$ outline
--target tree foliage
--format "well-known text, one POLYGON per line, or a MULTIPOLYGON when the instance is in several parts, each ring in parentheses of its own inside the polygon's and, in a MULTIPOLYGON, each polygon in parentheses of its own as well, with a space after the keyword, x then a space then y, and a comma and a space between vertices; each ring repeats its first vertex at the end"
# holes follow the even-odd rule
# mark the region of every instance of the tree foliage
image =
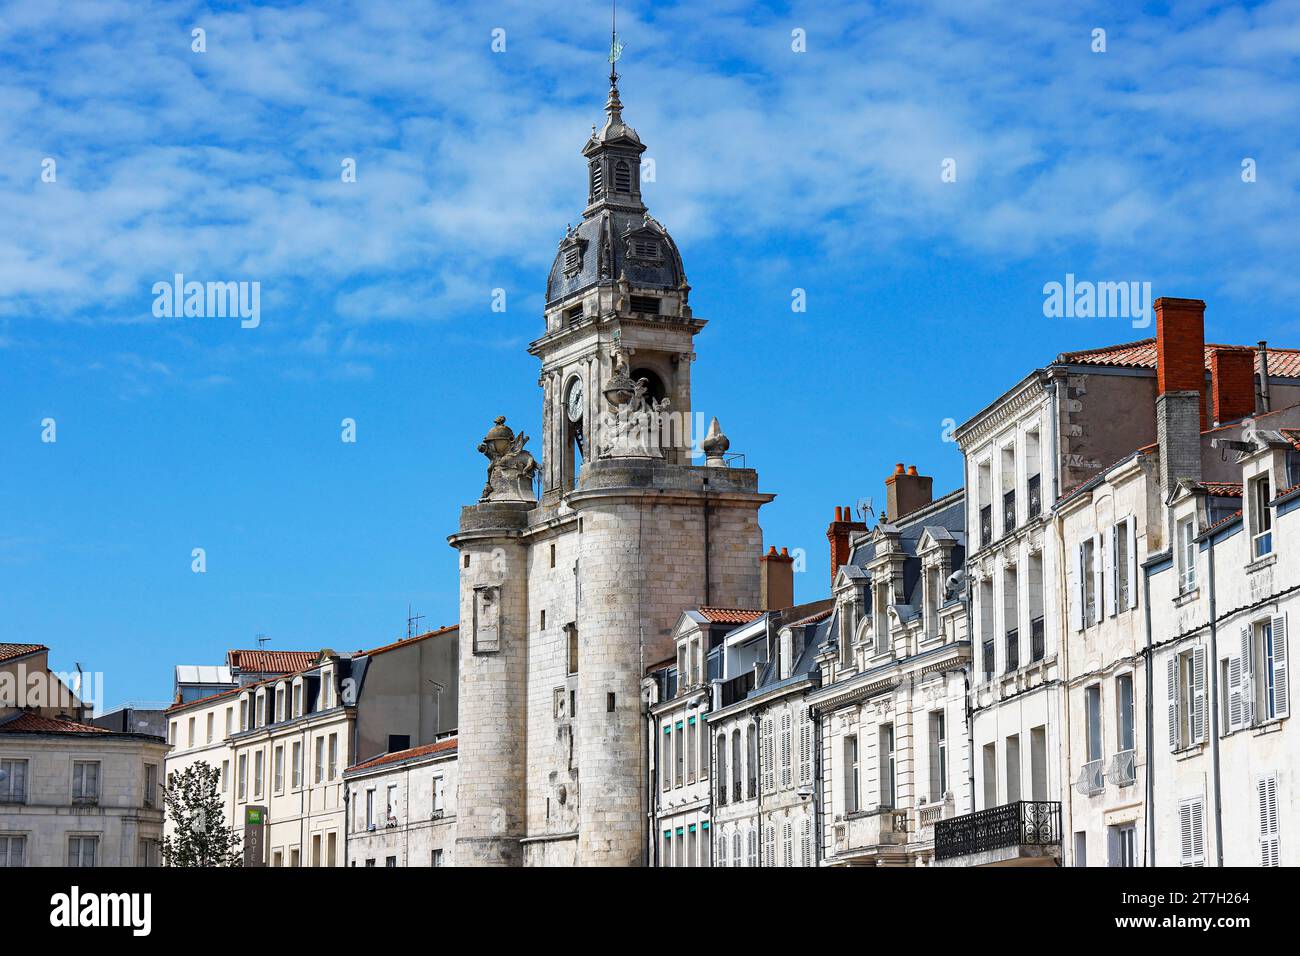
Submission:
POLYGON ((169 774, 164 791, 165 812, 171 831, 164 837, 161 851, 164 865, 178 867, 233 867, 242 865, 241 838, 225 823, 223 803, 219 788, 221 771, 206 762, 200 761, 183 770, 169 774))

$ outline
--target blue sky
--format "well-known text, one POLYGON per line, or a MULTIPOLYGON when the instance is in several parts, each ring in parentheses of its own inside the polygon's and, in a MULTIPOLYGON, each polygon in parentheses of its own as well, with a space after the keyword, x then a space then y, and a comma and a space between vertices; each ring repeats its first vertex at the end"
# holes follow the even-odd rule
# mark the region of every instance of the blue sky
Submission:
MULTIPOLYGON (((484 463, 475 446, 498 413, 536 437, 541 429, 537 366, 525 346, 541 333, 542 290, 557 241, 586 201, 581 147, 604 102, 609 8, 601 3, 58 4, 29 1, 0 8, 0 639, 50 644, 55 667, 103 671, 105 703, 169 696, 173 664, 212 662, 264 632, 278 649, 373 647, 403 633, 408 602, 433 626, 455 620, 457 570, 445 538, 481 487, 484 463), (261 282, 261 326, 243 330, 235 319, 154 318, 152 284, 179 272, 199 280, 261 282), (340 442, 342 418, 357 420, 357 444, 340 442), (192 548, 206 549, 207 574, 190 572, 192 548), (357 182, 341 183, 341 160, 356 159, 357 182), (41 442, 42 419, 56 419, 57 443, 41 442), (193 27, 206 30, 206 53, 191 51, 193 27), (492 289, 506 289, 507 311, 491 311, 492 289), (493 29, 505 30, 506 52, 491 52, 493 29), (44 159, 55 159, 55 182, 42 182, 44 159)), ((827 590, 826 526, 835 505, 877 497, 895 460, 915 464, 945 491, 960 482, 960 454, 940 434, 1061 351, 1144 337, 1123 319, 1045 319, 1042 286, 1065 278, 1150 281, 1154 294, 1206 298, 1209 340, 1296 345, 1300 4, 980 3, 621 3, 622 101, 657 167, 646 201, 682 248, 696 314, 708 319, 692 374, 696 410, 716 417, 776 500, 762 512, 766 542, 807 551, 796 598, 813 601, 827 590), (793 288, 806 289, 807 312, 790 311, 793 288), (957 181, 941 182, 941 162, 956 159, 957 181), (1242 182, 1242 159, 1256 160, 1256 182, 1242 182), (791 50, 794 29, 806 31, 806 53, 791 50), (1092 52, 1095 28, 1106 30, 1106 52, 1092 52)))

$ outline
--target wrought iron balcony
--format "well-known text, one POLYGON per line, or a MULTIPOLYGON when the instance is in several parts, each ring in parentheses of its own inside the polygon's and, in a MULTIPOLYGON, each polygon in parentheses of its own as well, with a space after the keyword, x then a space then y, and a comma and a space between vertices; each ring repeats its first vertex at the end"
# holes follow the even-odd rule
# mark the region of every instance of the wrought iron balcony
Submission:
POLYGON ((1032 476, 1028 480, 1028 517, 1031 519, 1038 516, 1041 512, 1041 476, 1037 474, 1032 476))
POLYGON ((983 852, 1011 848, 1059 848, 1061 837, 1061 804, 1053 801, 1019 801, 957 817, 939 820, 935 825, 935 861, 942 861, 983 852))
POLYGON ((1104 759, 1097 759, 1084 764, 1075 783, 1076 790, 1083 795, 1093 795, 1103 792, 1105 788, 1104 759))
POLYGON ((992 520, 992 505, 986 505, 981 508, 979 513, 980 519, 980 540, 981 546, 985 546, 991 543, 993 539, 992 520))
POLYGON ((1003 533, 1007 534, 1014 530, 1017 525, 1016 502, 1016 494, 1014 490, 1006 492, 1003 496, 1003 533))
POLYGON ((1031 621, 1031 662, 1042 660, 1045 655, 1045 629, 1044 618, 1040 616, 1031 621))
POLYGON ((1107 771, 1107 775, 1111 782, 1118 787, 1132 786, 1135 781, 1135 753, 1133 748, 1116 753, 1113 757, 1107 771))
POLYGON ((1018 669, 1019 665, 1019 638, 1018 629, 1010 629, 1006 635, 1006 672, 1011 673, 1018 669))

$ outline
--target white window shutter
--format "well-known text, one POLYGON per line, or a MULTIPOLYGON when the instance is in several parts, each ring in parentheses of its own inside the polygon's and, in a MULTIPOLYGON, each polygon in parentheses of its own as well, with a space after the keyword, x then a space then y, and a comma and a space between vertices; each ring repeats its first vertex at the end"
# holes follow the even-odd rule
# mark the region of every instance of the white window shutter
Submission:
POLYGON ((1255 697, 1252 662, 1253 656, 1253 628, 1248 625, 1241 628, 1239 657, 1240 663, 1241 726, 1250 727, 1254 725, 1254 709, 1255 697))
POLYGON ((1194 703, 1193 722, 1193 734, 1194 742, 1200 743, 1206 740, 1207 719, 1206 707, 1207 699, 1205 681, 1205 647, 1196 647, 1193 653, 1193 699, 1194 703))
POLYGON ((1192 803, 1182 803, 1180 807, 1180 864, 1186 866, 1191 864, 1193 857, 1193 842, 1192 803))
POLYGON ((1171 751, 1178 751, 1180 742, 1179 699, 1178 679, 1179 675, 1179 655, 1173 654, 1167 661, 1168 718, 1169 744, 1171 751))
POLYGON ((1273 618, 1272 629, 1274 660, 1274 681, 1275 713, 1278 718, 1287 716, 1289 712, 1288 699, 1287 635, 1285 614, 1273 618))
POLYGON ((1277 782, 1275 774, 1258 777, 1257 790, 1259 803, 1261 866, 1268 867, 1276 867, 1280 865, 1279 852, 1279 826, 1277 796, 1277 782))
POLYGON ((1069 601, 1070 620, 1071 628, 1076 631, 1082 630, 1084 626, 1084 586, 1083 549, 1082 544, 1076 544, 1074 558, 1075 576, 1074 600, 1069 601))
POLYGON ((1127 607, 1131 609, 1137 607, 1138 599, 1138 569, 1136 527, 1136 516, 1130 516, 1126 523, 1126 531, 1128 539, 1128 551, 1127 555, 1129 574, 1128 573, 1129 587, 1127 607))
POLYGON ((1105 562, 1103 548, 1103 542, 1101 534, 1095 534, 1093 538, 1093 565, 1092 570, 1094 586, 1094 617, 1092 623, 1100 623, 1103 619, 1104 573, 1103 566, 1105 562))
POLYGON ((1234 656, 1227 659, 1228 671, 1227 689, 1228 711, 1227 731, 1234 731, 1240 729, 1243 725, 1243 703, 1241 682, 1242 676, 1240 657, 1234 656))
POLYGON ((1117 550, 1118 530, 1117 526, 1112 526, 1106 537, 1104 580, 1106 586, 1104 595, 1105 609, 1105 615, 1109 617, 1115 616, 1117 609, 1118 574, 1117 563, 1117 550))

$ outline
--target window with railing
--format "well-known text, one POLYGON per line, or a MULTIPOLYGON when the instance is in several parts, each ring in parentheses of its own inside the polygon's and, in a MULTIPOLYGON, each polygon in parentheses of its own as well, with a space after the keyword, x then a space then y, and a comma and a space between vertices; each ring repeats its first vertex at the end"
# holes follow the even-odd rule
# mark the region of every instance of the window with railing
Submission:
POLYGON ((1059 846, 1061 837, 1061 806, 1059 802, 1037 801, 1019 801, 957 817, 938 820, 935 824, 935 859, 939 861, 991 850, 1020 846, 1059 846))
POLYGON ((990 544, 993 538, 992 521, 992 505, 986 505, 980 509, 980 537, 981 547, 990 544))
POLYGON ((1045 627, 1044 618, 1040 616, 1031 621, 1031 662, 1042 660, 1045 655, 1045 627))
POLYGON ((1135 753, 1132 749, 1122 751, 1114 755, 1109 768, 1107 774, 1113 784, 1118 787, 1132 786, 1135 781, 1135 753))
POLYGON ((1090 761, 1084 764, 1076 781, 1075 786, 1078 792, 1085 795, 1092 795, 1103 792, 1105 788, 1104 761, 1099 759, 1090 761))
POLYGON ((1017 525, 1016 506, 1016 494, 1014 490, 1004 492, 1003 499, 1003 534, 1009 533, 1014 530, 1017 525))
POLYGON ((1027 486, 1027 492, 1028 518, 1032 519, 1038 516, 1041 512, 1041 475, 1035 474, 1028 479, 1027 486))
POLYGON ((1019 638, 1018 629, 1011 629, 1006 634, 1006 673, 1014 672, 1019 666, 1019 638))
POLYGON ((995 671, 995 640, 991 637, 983 641, 982 650, 983 671, 985 681, 989 681, 993 678, 995 671))

